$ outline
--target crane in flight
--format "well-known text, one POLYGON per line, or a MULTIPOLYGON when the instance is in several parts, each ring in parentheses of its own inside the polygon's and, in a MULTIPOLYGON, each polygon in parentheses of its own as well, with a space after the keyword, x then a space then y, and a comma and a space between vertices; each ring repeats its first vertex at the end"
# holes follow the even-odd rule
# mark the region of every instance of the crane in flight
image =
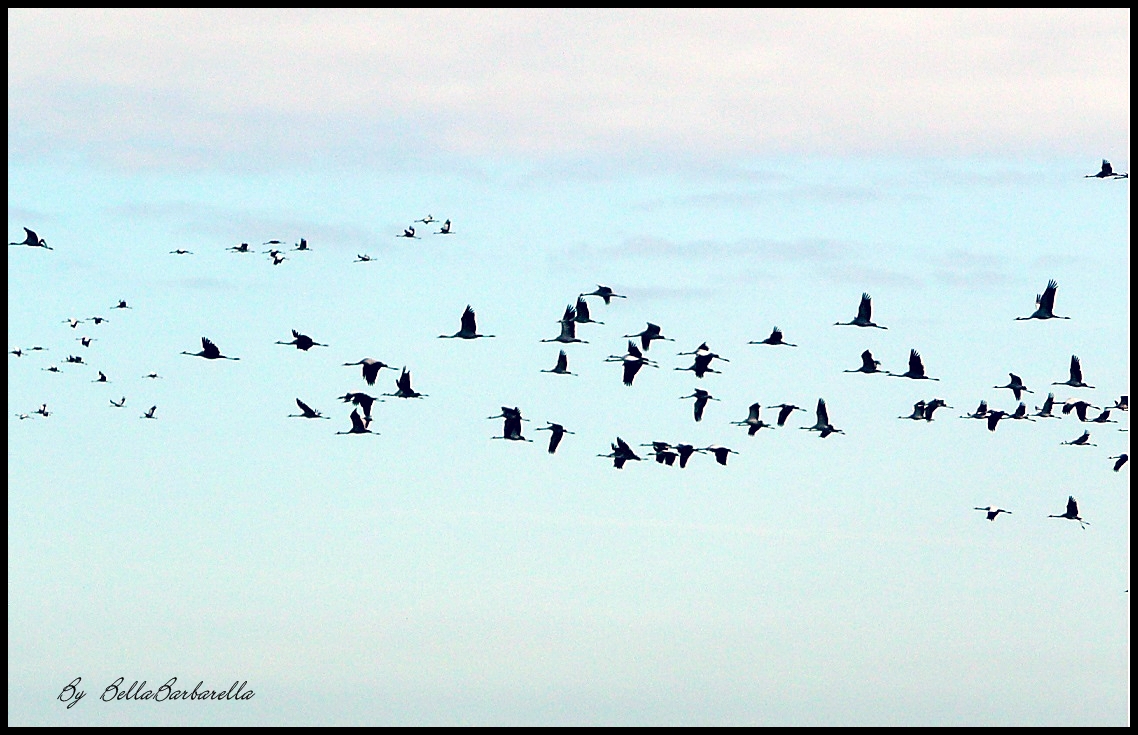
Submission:
POLYGON ((1127 453, 1122 453, 1121 455, 1109 457, 1109 459, 1116 460, 1113 466, 1113 471, 1117 472, 1127 463, 1129 458, 1127 453))
POLYGON ((1097 446, 1097 444, 1091 443, 1089 430, 1084 430, 1083 434, 1075 439, 1070 441, 1065 441, 1061 442, 1062 445, 1085 446, 1097 446))
POLYGON ((477 331, 475 312, 468 303, 461 317, 461 321, 460 330, 452 335, 439 335, 439 338, 456 338, 469 340, 479 338, 491 338, 496 336, 492 335, 479 334, 477 331))
POLYGON ((109 399, 110 404, 114 407, 121 408, 125 406, 126 401, 126 397, 124 396, 117 402, 112 399, 109 399))
POLYGON ((1058 284, 1054 279, 1050 279, 1042 294, 1038 294, 1036 298, 1037 309, 1032 315, 1025 317, 1016 317, 1016 320, 1042 319, 1041 320, 1056 318, 1061 319, 1068 319, 1071 317, 1054 315, 1054 303, 1058 284))
POLYGON ((603 299, 604 303, 609 306, 612 298, 628 298, 626 296, 615 293, 609 286, 598 285, 595 291, 581 294, 582 297, 587 296, 598 296, 603 299))
POLYGON ((439 231, 438 231, 433 234, 440 235, 444 235, 453 234, 451 220, 447 219, 441 226, 439 231))
POLYGON ((383 362, 369 357, 366 357, 356 362, 350 363, 344 363, 343 366, 362 366, 362 375, 369 386, 373 386, 376 382, 379 371, 384 368, 396 369, 394 367, 383 362))
POLYGON ((1080 358, 1072 354, 1069 366, 1069 377, 1067 381, 1059 382, 1053 382, 1052 385, 1067 385, 1071 387, 1082 388, 1094 388, 1094 386, 1086 384, 1083 380, 1080 358))
POLYGON ((555 367, 549 370, 540 370, 540 372, 544 372, 562 375, 577 375, 569 371, 567 365, 567 353, 562 348, 559 353, 555 367))
POLYGON ((288 416, 309 419, 329 419, 330 417, 323 416, 321 412, 313 409, 299 398, 296 398, 296 403, 302 413, 288 416))
POLYGON ((1113 168, 1109 161, 1103 158, 1100 171, 1094 174, 1085 175, 1084 178, 1101 178, 1099 179, 1112 178, 1123 179, 1128 178, 1128 173, 1117 173, 1113 171, 1113 168))
POLYGON ((366 254, 357 254, 357 259, 353 262, 358 263, 369 262, 373 262, 374 259, 370 255, 366 254))
POLYGON ((776 422, 777 426, 780 427, 784 426, 787 420, 794 410, 805 412, 805 409, 795 406, 797 405, 783 403, 771 406, 767 406, 767 408, 776 408, 780 409, 776 422))
POLYGON ((863 293, 860 302, 857 316, 851 322, 843 323, 839 322, 834 324, 840 326, 849 325, 861 327, 870 327, 882 329, 888 328, 875 323, 871 320, 872 304, 871 296, 867 293, 863 293))
POLYGON ((818 431, 821 438, 825 438, 834 433, 846 433, 834 427, 829 421, 827 408, 824 399, 819 398, 816 409, 816 423, 810 427, 800 427, 801 429, 811 431, 818 431))
POLYGON ((648 351, 652 341, 656 340, 673 341, 673 339, 663 336, 661 329, 658 325, 648 322, 645 330, 639 333, 624 335, 622 337, 629 338, 639 337, 644 351, 648 351))
POLYGON ((560 328, 560 332, 558 336, 552 339, 540 340, 543 342, 557 342, 565 344, 574 343, 583 343, 587 344, 587 342, 576 337, 576 317, 577 311, 573 305, 567 305, 563 317, 559 320, 560 328))
POLYGON ((1006 388, 1012 390, 1015 398, 1017 401, 1021 399, 1021 393, 1033 393, 1033 391, 1029 390, 1018 375, 1009 372, 1010 379, 1008 384, 1004 386, 992 386, 995 388, 1006 388))
POLYGON ((288 345, 294 345, 298 350, 307 351, 314 346, 329 346, 321 343, 317 343, 310 337, 300 333, 296 330, 292 329, 293 340, 288 342, 280 341, 276 341, 275 344, 288 345))
POLYGON ((916 379, 939 380, 939 378, 932 378, 926 375, 922 360, 920 355, 915 349, 911 349, 909 359, 909 369, 903 374, 887 373, 889 375, 895 377, 902 377, 912 379, 916 379))
POLYGON ((973 509, 978 510, 985 511, 987 515, 987 519, 992 522, 1000 513, 1013 514, 1009 511, 995 506, 988 506, 986 507, 976 507, 973 509))
POLYGON ((760 419, 761 404, 757 402, 750 405, 748 415, 744 420, 740 421, 732 422, 733 425, 748 426, 748 435, 753 436, 763 428, 773 428, 773 425, 766 423, 760 419))
POLYGON ((504 415, 504 420, 503 435, 490 437, 494 439, 500 439, 529 442, 533 440, 526 439, 522 434, 522 418, 519 411, 515 408, 515 412, 508 413, 504 415))
POLYGON ((427 394, 422 394, 414 390, 411 385, 411 373, 404 367, 400 376, 396 381, 397 392, 383 395, 404 398, 420 398, 427 397, 427 394))
POLYGON ((673 448, 671 444, 666 442, 655 441, 649 444, 643 444, 639 446, 652 447, 656 462, 662 464, 669 466, 673 466, 679 455, 675 448, 673 448))
POLYGON ((154 405, 144 414, 139 418, 148 419, 156 419, 156 415, 155 415, 157 407, 158 406, 154 405))
POLYGON ((694 418, 696 422, 702 421, 704 410, 709 400, 719 401, 720 399, 713 397, 708 391, 697 388, 691 395, 680 397, 681 399, 696 398, 693 407, 694 418))
POLYGON ((169 254, 181 255, 192 254, 192 252, 184 249, 177 249, 173 251, 169 251, 169 254))
POLYGON ((350 402, 364 409, 364 416, 370 421, 371 417, 371 411, 373 404, 377 401, 382 402, 382 400, 362 392, 349 392, 339 398, 346 403, 350 402))
POLYGON ((361 418, 358 409, 353 409, 350 418, 352 426, 348 431, 335 432, 337 435, 360 434, 369 434, 378 435, 378 432, 374 432, 370 430, 371 417, 361 418))
POLYGON ((627 461, 641 461, 641 459, 623 439, 618 436, 616 442, 611 444, 612 453, 606 454, 596 455, 602 457, 612 458, 614 467, 621 470, 627 461))
POLYGON ((295 251, 306 251, 311 252, 311 249, 308 245, 306 238, 302 237, 293 249, 295 251))
POLYGON ((784 346, 797 347, 797 344, 789 343, 784 341, 783 333, 779 327, 775 325, 770 336, 763 340, 759 341, 749 341, 748 344, 784 345, 784 346))
POLYGON ((1061 518, 1078 521, 1081 527, 1085 530, 1085 526, 1090 524, 1080 517, 1076 500, 1071 496, 1069 496, 1065 513, 1058 515, 1050 515, 1047 517, 1061 518))
POLYGON ((926 403, 923 417, 926 421, 931 422, 935 411, 940 408, 954 408, 947 405, 943 399, 935 398, 933 400, 926 403))
POLYGON ((624 385, 629 386, 633 384, 634 377, 643 365, 647 365, 659 368, 658 364, 644 357, 641 352, 632 341, 628 341, 628 352, 622 356, 611 355, 603 360, 606 362, 621 362, 623 365, 623 379, 624 385))
POLYGON ((588 303, 583 296, 579 295, 576 302, 575 309, 574 321, 579 324, 591 323, 604 325, 604 323, 591 319, 588 303))
POLYGON ((219 359, 234 360, 239 360, 240 358, 234 357, 230 357, 222 355, 219 349, 212 341, 205 337, 202 337, 201 340, 203 348, 200 352, 192 353, 183 350, 182 354, 202 357, 211 360, 219 359))
POLYGON ((28 228, 24 227, 26 234, 25 240, 20 242, 10 242, 9 246, 17 246, 24 245, 32 247, 40 247, 50 250, 54 249, 46 244, 46 240, 40 237, 33 231, 28 228))
POLYGON ((1061 418, 1058 416, 1053 415, 1052 411, 1054 407, 1054 394, 1049 392, 1048 396, 1044 401, 1042 406, 1036 408, 1037 413, 1033 414, 1034 417, 1053 418, 1061 418))
POLYGON ((869 349, 862 352, 861 355, 862 364, 859 368, 852 370, 845 370, 842 372, 853 373, 859 372, 868 374, 877 373, 881 373, 886 371, 880 370, 880 361, 874 359, 869 349))
POLYGON ((1087 416, 1087 408, 1093 408, 1100 411, 1100 408, 1082 400, 1078 400, 1071 398, 1064 402, 1062 409, 1063 415, 1068 415, 1074 411, 1080 422, 1084 422, 1088 421, 1087 416))
POLYGON ((403 233, 397 237, 409 238, 414 239, 422 239, 415 234, 415 230, 414 226, 410 226, 405 228, 403 233))
POLYGON ((713 454, 719 464, 726 466, 727 464, 729 454, 739 454, 736 451, 722 446, 714 444, 706 447, 695 450, 701 452, 705 452, 713 454))
POLYGON ((574 434, 574 432, 566 430, 561 424, 549 422, 549 426, 541 427, 535 430, 547 430, 551 432, 550 439, 547 450, 549 454, 554 454, 561 441, 564 434, 574 434))

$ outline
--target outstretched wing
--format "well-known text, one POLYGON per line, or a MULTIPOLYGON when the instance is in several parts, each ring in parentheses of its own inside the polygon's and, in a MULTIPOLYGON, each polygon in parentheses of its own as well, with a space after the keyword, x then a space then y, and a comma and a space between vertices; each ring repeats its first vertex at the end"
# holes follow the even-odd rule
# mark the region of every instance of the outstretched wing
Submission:
POLYGON ((202 337, 203 352, 205 357, 217 357, 221 355, 218 347, 210 340, 206 337, 202 337))
POLYGON ((1072 354, 1070 365, 1070 381, 1076 383, 1082 383, 1083 381, 1080 359, 1076 356, 1072 354))
POLYGON ((366 426, 357 409, 354 409, 350 417, 352 424, 352 431, 356 433, 364 433, 366 426))
POLYGON ((759 418, 761 406, 758 402, 752 404, 749 408, 749 413, 747 421, 752 422, 757 422, 759 418))
POLYGON ((1069 496, 1067 504, 1067 515, 1073 517, 1078 515, 1078 508, 1077 503, 1073 496, 1069 496))
POLYGON ((923 364, 919 353, 915 349, 911 349, 909 360, 909 372, 914 376, 922 376, 925 374, 923 364))
POLYGON ((824 426, 829 424, 827 408, 824 399, 819 398, 817 405, 816 412, 817 423, 824 426))
POLYGON ((628 354, 629 354, 636 358, 642 358, 642 353, 639 348, 637 348, 634 342, 630 340, 628 343, 628 354))
POLYGON ((310 415, 314 416, 316 412, 309 406, 300 399, 296 397, 296 403, 302 412, 306 416, 310 415))
POLYGON ((643 364, 637 361, 626 361, 624 365, 623 376, 623 381, 626 386, 631 386, 635 376, 643 364))
POLYGON ((560 350, 556 365, 555 370, 563 372, 567 370, 567 356, 564 350, 560 350))
POLYGON ((863 293, 859 306, 858 315, 858 320, 865 321, 869 321, 871 318, 871 296, 867 293, 863 293))
POLYGON ((580 321, 590 321, 590 315, 587 303, 583 296, 579 296, 576 303, 576 311, 575 318, 580 321))
POLYGON ((862 369, 867 372, 873 372, 876 368, 876 362, 873 358, 870 350, 866 350, 861 354, 862 364, 862 369))
POLYGON ((1047 313, 1052 313, 1058 284, 1054 279, 1048 281, 1047 287, 1038 299, 1038 304, 1040 308, 1047 313))
POLYGON ((769 339, 770 342, 775 343, 782 342, 783 334, 779 327, 775 326, 773 329, 769 339))
POLYGON ((477 332, 476 323, 476 318, 475 313, 471 306, 467 305, 463 313, 461 320, 461 325, 462 331, 473 333, 477 332))

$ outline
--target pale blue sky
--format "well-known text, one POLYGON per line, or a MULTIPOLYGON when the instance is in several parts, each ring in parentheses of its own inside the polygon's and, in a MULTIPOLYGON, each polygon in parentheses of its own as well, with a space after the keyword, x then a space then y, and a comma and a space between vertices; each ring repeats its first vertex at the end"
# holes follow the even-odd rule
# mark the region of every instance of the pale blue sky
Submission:
POLYGON ((1129 391, 1129 181, 1085 179, 1104 157, 1129 172, 1129 11, 867 13, 543 11, 209 12, 9 11, 9 241, 31 226, 56 249, 8 248, 8 349, 42 344, 51 351, 9 358, 9 723, 760 724, 1128 724, 1129 701, 1129 466, 1114 474, 1108 456, 1129 451, 1129 414, 1091 431, 1096 447, 1062 447, 1086 428, 1074 419, 984 425, 956 418, 981 401, 1012 411, 1007 373, 1022 375, 1034 409, 1078 353, 1091 389, 1051 388, 1107 406, 1129 391), (391 370, 370 389, 346 363, 368 356, 409 368, 426 400, 377 403, 373 436, 349 436, 345 391, 392 392, 391 370), (116 677, 220 686, 248 679, 254 701, 219 704, 96 701, 116 677), (728 467, 698 454, 686 469, 599 459, 616 437, 732 446, 728 467), (785 427, 750 437, 738 422, 754 401, 812 406, 822 396, 843 434, 819 440, 801 412, 785 427), (550 375, 563 307, 601 282, 630 298, 601 304, 567 350, 574 377, 550 375), (630 389, 604 360, 651 320, 667 335, 630 389), (887 370, 902 372, 912 347, 939 383, 846 373, 868 347, 887 370), (313 246, 279 265, 225 248, 303 237, 313 246), (731 360, 702 381, 674 370, 701 341, 731 360), (1055 311, 1071 320, 1017 322, 1051 277, 1060 283, 1055 311), (501 405, 520 406, 532 444, 494 441, 501 405), (454 222, 455 235, 400 240, 401 229, 427 214, 454 222), (469 302, 492 340, 446 340, 469 302), (832 326, 851 319, 865 290, 885 331, 832 326), (951 404, 929 424, 896 419, 935 395, 951 404), (685 396, 697 386, 719 397, 697 425, 685 396), (294 328, 332 346, 305 353, 280 345, 294 328), (187 358, 206 335, 238 363, 187 358), (69 711, 54 696, 77 675, 89 696, 69 711), (297 396, 331 417, 329 421, 289 419, 297 396), (546 420, 576 431, 548 456, 546 420), (1090 526, 1053 518, 1073 494, 1090 526), (798 349, 755 346, 777 324, 798 349), (974 507, 991 504, 1014 511, 990 524, 974 507), (111 322, 70 329, 62 320, 99 314, 111 322), (53 415, 18 420, 46 401, 53 415))

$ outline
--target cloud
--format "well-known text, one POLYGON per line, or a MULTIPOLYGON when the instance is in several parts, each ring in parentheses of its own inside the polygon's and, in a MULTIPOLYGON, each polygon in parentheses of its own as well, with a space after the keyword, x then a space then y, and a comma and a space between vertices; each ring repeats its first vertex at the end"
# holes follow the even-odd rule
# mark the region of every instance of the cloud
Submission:
POLYGON ((332 161, 353 165, 459 156, 570 158, 587 155, 709 157, 784 155, 958 155, 1127 150, 1129 143, 1129 10, 896 11, 774 10, 323 10, 315 11, 111 10, 9 10, 9 156, 36 157, 70 151, 126 167, 273 167, 332 161))

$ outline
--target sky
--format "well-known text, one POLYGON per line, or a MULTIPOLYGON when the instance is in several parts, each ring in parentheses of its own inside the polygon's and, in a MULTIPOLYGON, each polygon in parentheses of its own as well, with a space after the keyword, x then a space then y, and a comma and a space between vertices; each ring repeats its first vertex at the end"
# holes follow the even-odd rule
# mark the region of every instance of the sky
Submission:
POLYGON ((1112 457, 1129 451, 1129 413, 1113 409, 1110 424, 1082 424, 1073 416, 998 424, 960 419, 981 401, 1011 413, 1008 373, 1023 376, 1029 412, 1050 392, 1108 408, 1129 391, 1129 180, 1089 178, 1104 159, 1129 172, 1130 11, 790 11, 464 10, 158 11, 9 9, 8 238, 33 228, 53 249, 8 247, 8 361, 8 724, 803 725, 1121 725, 1130 723, 1129 465, 1114 473, 1112 457), (351 436, 346 392, 393 393, 395 370, 369 388, 353 363, 367 356, 410 371, 423 399, 376 402, 371 435, 351 436), (245 702, 99 701, 117 678, 225 690, 236 680, 256 695, 245 702), (593 319, 565 349, 573 376, 551 375, 564 307, 602 283, 628 298, 589 302, 593 319), (655 342, 630 388, 610 362, 648 322, 675 341, 655 342), (733 448, 726 467, 698 453, 684 470, 651 462, 650 441, 733 448), (752 402, 803 406, 785 425, 750 436, 740 422, 752 402), (898 374, 915 348, 934 382, 854 373, 864 349, 898 374), (703 341, 725 358, 702 380, 682 370, 703 341), (469 303, 488 339, 445 341, 469 303), (1025 320, 1050 278, 1059 282, 1053 320, 1025 320), (526 442, 500 441, 502 406, 520 407, 526 442), (819 397, 842 434, 806 433, 819 397), (641 453, 619 471, 604 457, 619 436, 641 453), (883 330, 849 327, 864 291, 883 330), (899 419, 935 396, 950 404, 930 422, 899 419), (193 358, 206 336, 239 362, 193 358), (698 386, 716 397, 698 423, 688 396, 698 386), (1093 389, 1062 386, 1073 354, 1093 389), (572 430, 552 456, 545 449, 549 421, 572 430), (285 344, 295 329, 326 345, 303 352, 285 344), (299 397, 330 420, 292 419, 299 397), (795 347, 756 345, 778 325, 795 347), (60 698, 75 678, 87 696, 69 708, 60 698), (1088 526, 1059 518, 1071 494, 1088 526), (287 243, 280 266, 264 254, 274 239, 287 243), (1094 446, 1064 446, 1089 428, 1094 446), (1010 509, 991 523, 976 506, 1010 509))

